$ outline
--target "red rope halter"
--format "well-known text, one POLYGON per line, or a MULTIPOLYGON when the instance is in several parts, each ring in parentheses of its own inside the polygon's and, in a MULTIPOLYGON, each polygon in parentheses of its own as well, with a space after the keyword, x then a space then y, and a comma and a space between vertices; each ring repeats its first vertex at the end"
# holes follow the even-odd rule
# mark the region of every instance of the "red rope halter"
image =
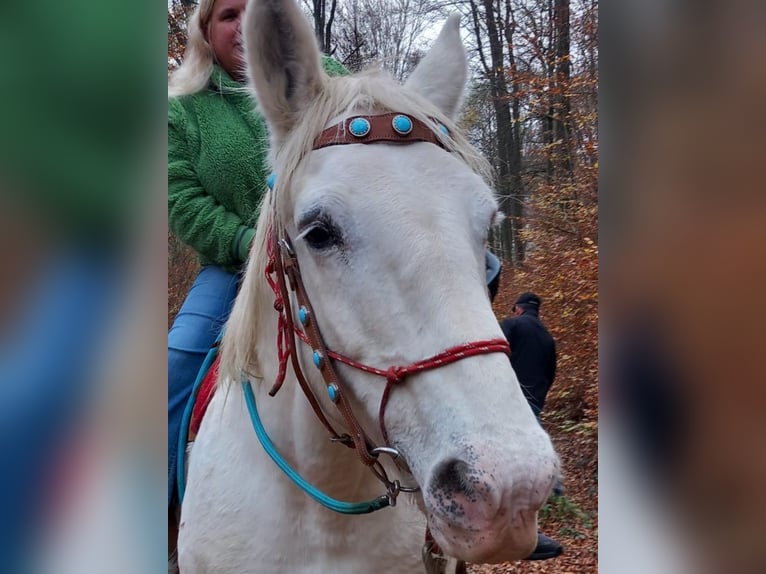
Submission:
MULTIPOLYGON (((385 378, 386 382, 378 411, 379 423, 385 442, 389 442, 384 420, 385 410, 392 388, 409 376, 444 366, 463 359, 479 355, 500 352, 510 356, 510 346, 505 338, 497 338, 471 342, 449 348, 430 357, 402 366, 391 366, 385 370, 361 363, 332 350, 327 350, 328 357, 358 370, 385 378)), ((277 259, 278 255, 276 233, 269 231, 267 250, 269 259, 266 269, 266 278, 275 296, 274 308, 279 312, 277 342, 279 365, 277 379, 272 390, 272 394, 276 393, 284 381, 288 359, 295 350, 289 332, 290 328, 287 316, 288 311, 285 299, 290 296, 282 293, 278 279, 273 277, 277 272, 277 259)), ((312 345, 304 331, 293 325, 294 332, 305 344, 312 345)), ((294 291, 297 287, 291 278, 291 286, 294 291)), ((297 260, 292 264, 297 267, 297 260)))

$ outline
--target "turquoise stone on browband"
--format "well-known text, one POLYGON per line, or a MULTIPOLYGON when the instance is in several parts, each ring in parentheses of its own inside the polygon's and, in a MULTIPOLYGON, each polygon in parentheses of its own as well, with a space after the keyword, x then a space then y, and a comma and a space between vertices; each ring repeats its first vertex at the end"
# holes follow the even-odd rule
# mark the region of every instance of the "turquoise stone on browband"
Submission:
POLYGON ((349 124, 349 130, 353 136, 358 137, 363 137, 367 135, 371 130, 371 126, 370 122, 366 119, 361 117, 357 117, 352 120, 349 124))
POLYGON ((412 121, 408 116, 404 115, 398 115, 393 118, 392 123, 394 130, 398 133, 402 135, 406 135, 410 133, 413 129, 413 125, 412 121))
POLYGON ((422 142, 430 143, 446 149, 445 145, 440 137, 449 136, 449 130, 440 122, 435 120, 438 126, 434 129, 422 121, 407 114, 393 112, 383 114, 354 116, 325 129, 315 140, 313 148, 315 150, 330 146, 339 145, 377 142, 403 144, 422 142))

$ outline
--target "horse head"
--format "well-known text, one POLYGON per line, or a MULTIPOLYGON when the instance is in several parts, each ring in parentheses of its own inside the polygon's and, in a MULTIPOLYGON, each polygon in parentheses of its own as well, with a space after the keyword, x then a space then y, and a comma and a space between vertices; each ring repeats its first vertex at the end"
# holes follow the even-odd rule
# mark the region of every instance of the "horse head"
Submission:
MULTIPOLYGON (((395 365, 409 365, 467 343, 503 338, 485 287, 485 246, 489 229, 498 216, 498 206, 488 182, 489 167, 453 124, 468 70, 457 17, 450 17, 433 47, 402 86, 378 71, 332 78, 325 74, 312 30, 294 0, 252 0, 248 6, 243 27, 248 73, 270 131, 271 161, 277 179, 264 205, 240 300, 251 298, 249 309, 273 318, 262 277, 270 228, 277 225, 296 257, 315 321, 328 349, 383 370, 395 365), (426 136, 416 139, 363 141, 349 121, 353 118, 373 119, 386 114, 400 114, 426 136), (317 146, 319 138, 338 138, 332 145, 317 146)), ((505 353, 487 352, 410 374, 394 383, 380 422, 382 378, 339 362, 336 367, 350 406, 374 442, 387 443, 401 453, 400 470, 420 487, 418 500, 435 540, 447 554, 476 563, 524 558, 536 545, 536 513, 547 498, 559 464, 551 444, 528 405, 505 353)), ((331 423, 344 425, 312 360, 312 348, 300 344, 304 369, 331 423)), ((274 345, 241 351, 238 364, 266 373, 263 356, 274 353, 274 345)), ((291 309, 298 324, 298 304, 293 301, 291 309)), ((248 303, 238 300, 233 317, 248 303)))

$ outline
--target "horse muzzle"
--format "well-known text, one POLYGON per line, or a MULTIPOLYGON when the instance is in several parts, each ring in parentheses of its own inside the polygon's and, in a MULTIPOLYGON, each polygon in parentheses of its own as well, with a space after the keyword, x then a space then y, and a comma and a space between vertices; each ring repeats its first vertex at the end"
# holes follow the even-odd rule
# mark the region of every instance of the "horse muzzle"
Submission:
POLYGON ((526 558, 534 549, 537 538, 537 512, 549 495, 557 473, 557 460, 540 457, 534 465, 503 465, 482 463, 485 458, 466 451, 461 457, 450 457, 435 465, 423 493, 423 499, 432 535, 445 554, 470 562, 500 562, 526 558))

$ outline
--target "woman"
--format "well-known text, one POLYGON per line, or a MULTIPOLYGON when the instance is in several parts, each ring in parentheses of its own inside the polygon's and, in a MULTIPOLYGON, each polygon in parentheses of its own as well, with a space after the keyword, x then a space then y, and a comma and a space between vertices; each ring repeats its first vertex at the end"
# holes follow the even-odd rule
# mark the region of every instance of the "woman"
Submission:
MULTIPOLYGON (((188 41, 183 64, 170 76, 168 90, 168 217, 172 233, 198 253, 202 267, 168 334, 168 504, 172 503, 178 443, 182 415, 201 364, 227 318, 239 284, 239 274, 254 236, 254 224, 267 177, 267 133, 265 124, 244 86, 245 80, 240 24, 247 0, 201 0, 188 25, 188 41)), ((347 74, 341 65, 328 58, 324 63, 329 74, 347 74)))

